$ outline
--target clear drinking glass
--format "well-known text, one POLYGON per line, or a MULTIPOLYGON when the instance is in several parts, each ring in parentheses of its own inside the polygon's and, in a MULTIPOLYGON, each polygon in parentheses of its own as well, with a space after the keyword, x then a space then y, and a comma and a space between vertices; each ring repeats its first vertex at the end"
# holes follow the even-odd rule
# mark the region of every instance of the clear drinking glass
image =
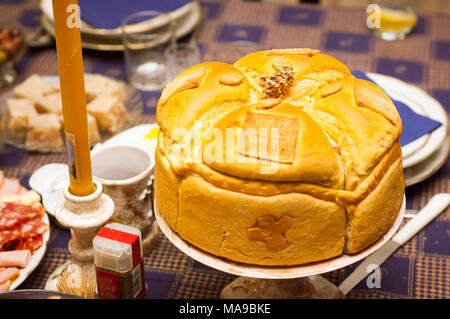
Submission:
POLYGON ((200 51, 198 45, 194 42, 190 42, 188 43, 178 43, 174 46, 168 47, 165 52, 165 54, 168 64, 168 75, 170 81, 185 70, 201 62, 201 56, 200 51))
POLYGON ((167 60, 164 53, 167 48, 175 47, 175 32, 174 23, 170 16, 164 13, 157 11, 143 11, 132 14, 124 19, 121 26, 123 43, 125 47, 124 51, 126 72, 129 82, 138 89, 146 91, 162 90, 169 80, 167 66, 167 60))
POLYGON ((392 4, 384 4, 380 5, 376 4, 372 4, 367 7, 367 26, 373 35, 386 41, 403 40, 413 29, 417 22, 417 17, 414 11, 410 6, 403 4, 398 4, 394 3, 392 4))

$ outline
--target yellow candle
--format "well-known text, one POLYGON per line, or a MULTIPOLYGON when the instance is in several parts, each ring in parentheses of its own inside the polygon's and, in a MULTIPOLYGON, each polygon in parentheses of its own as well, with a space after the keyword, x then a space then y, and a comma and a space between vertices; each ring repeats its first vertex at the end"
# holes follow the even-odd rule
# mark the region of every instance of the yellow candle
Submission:
POLYGON ((73 195, 80 196, 85 196, 91 194, 94 190, 94 185, 92 181, 92 173, 88 132, 87 115, 82 54, 78 0, 53 0, 53 9, 58 62, 58 66, 63 110, 65 135, 70 177, 70 191, 73 195))

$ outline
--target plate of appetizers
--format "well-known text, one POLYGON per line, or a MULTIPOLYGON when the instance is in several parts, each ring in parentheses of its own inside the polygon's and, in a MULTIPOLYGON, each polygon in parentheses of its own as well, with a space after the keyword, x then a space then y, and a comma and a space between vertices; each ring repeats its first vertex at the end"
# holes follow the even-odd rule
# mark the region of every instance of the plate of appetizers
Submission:
POLYGON ((19 181, 14 178, 6 178, 1 170, 0 172, 0 218, 1 222, 0 231, 0 291, 7 291, 16 289, 33 271, 40 263, 45 253, 50 234, 50 223, 44 208, 40 202, 40 197, 36 192, 28 190, 20 185, 19 181))
MULTIPOLYGON (((62 104, 58 76, 42 76, 34 74, 13 88, 12 92, 6 95, 0 103, 0 107, 6 115, 5 142, 31 151, 44 152, 63 152, 65 148, 63 128, 62 104)), ((131 86, 121 81, 98 74, 85 74, 85 81, 88 116, 88 124, 89 138, 91 146, 106 140, 118 133, 136 124, 143 110, 143 102, 138 91, 131 86)))

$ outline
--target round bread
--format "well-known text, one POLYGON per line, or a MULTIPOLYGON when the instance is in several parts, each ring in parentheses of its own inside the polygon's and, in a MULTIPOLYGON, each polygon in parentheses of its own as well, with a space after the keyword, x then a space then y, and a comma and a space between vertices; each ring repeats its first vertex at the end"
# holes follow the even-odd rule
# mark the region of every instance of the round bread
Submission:
POLYGON ((248 54, 233 65, 217 62, 207 62, 188 69, 166 86, 158 103, 156 116, 160 129, 156 154, 155 179, 155 198, 157 208, 169 226, 188 242, 212 254, 239 262, 260 265, 294 265, 324 260, 346 253, 357 253, 378 240, 392 225, 402 204, 405 188, 399 139, 402 127, 399 115, 392 102, 379 87, 369 82, 354 78, 346 66, 334 58, 311 49, 279 49, 248 54))

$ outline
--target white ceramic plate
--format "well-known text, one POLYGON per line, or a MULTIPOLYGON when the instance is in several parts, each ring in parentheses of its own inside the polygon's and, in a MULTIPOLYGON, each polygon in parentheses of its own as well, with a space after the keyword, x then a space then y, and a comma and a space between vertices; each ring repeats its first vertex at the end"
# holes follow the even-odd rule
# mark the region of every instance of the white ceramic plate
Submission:
MULTIPOLYGON (((404 168, 410 167, 424 160, 441 147, 446 139, 448 122, 447 113, 440 103, 421 89, 415 86, 406 83, 398 79, 385 75, 373 73, 366 73, 370 78, 386 91, 389 96, 404 103, 417 113, 428 117, 442 123, 441 126, 432 132, 402 147, 403 163, 404 168)), ((403 126, 407 126, 409 123, 403 123, 403 126)))
POLYGON ((41 261, 45 253, 48 241, 50 237, 50 224, 49 219, 46 212, 41 220, 48 225, 48 229, 46 233, 44 233, 43 238, 42 246, 37 250, 34 253, 30 258, 28 263, 26 267, 20 270, 20 273, 17 279, 10 286, 9 290, 13 290, 17 288, 33 271, 37 267, 41 261))
POLYGON ((102 147, 102 145, 109 145, 124 144, 131 145, 129 144, 145 147, 149 147, 154 152, 157 143, 157 139, 147 139, 146 136, 150 131, 150 130, 159 126, 156 124, 142 124, 133 127, 118 134, 107 140, 103 143, 97 144, 92 150, 102 147))
POLYGON ((298 278, 330 272, 348 266, 365 258, 383 246, 395 233, 399 227, 403 218, 406 202, 405 197, 402 206, 396 219, 390 230, 379 240, 358 254, 352 255, 348 255, 344 254, 338 257, 325 261, 296 266, 289 266, 285 267, 275 266, 258 266, 239 263, 228 260, 224 258, 218 257, 196 247, 183 239, 169 227, 162 216, 158 212, 156 205, 154 205, 154 210, 157 222, 165 236, 179 249, 184 253, 199 262, 216 269, 224 272, 236 275, 254 278, 275 279, 279 279, 298 278))
MULTIPOLYGON (((86 34, 107 36, 120 37, 121 33, 120 27, 113 29, 100 29, 96 28, 81 20, 81 32, 86 34)), ((179 19, 187 14, 193 7, 197 3, 190 2, 168 13, 171 18, 175 20, 179 19)), ((53 23, 53 15, 52 0, 41 0, 40 7, 47 19, 53 23)), ((150 30, 159 26, 157 19, 153 19, 142 23, 146 28, 146 30, 150 30)))
POLYGON ((433 153, 425 160, 417 164, 404 169, 405 178, 407 187, 414 185, 420 182, 425 180, 430 177, 435 173, 446 163, 449 153, 450 148, 450 144, 448 138, 447 138, 439 149, 433 153))
MULTIPOLYGON (((88 49, 104 51, 124 51, 124 46, 121 37, 113 36, 107 36, 96 34, 81 33, 82 47, 88 49)), ((175 36, 177 39, 183 37, 193 30, 200 22, 202 15, 201 6, 196 2, 192 2, 190 8, 190 10, 184 15, 175 20, 175 36)), ((45 15, 42 15, 41 20, 42 25, 47 32, 54 36, 54 26, 52 20, 45 15)))
MULTIPOLYGON (((127 129, 136 124, 140 117, 143 111, 143 102, 139 93, 135 88, 130 85, 123 82, 125 86, 125 99, 124 104, 128 114, 126 119, 119 129, 119 132, 127 129)), ((63 146, 61 149, 34 149, 26 148, 25 142, 26 138, 25 134, 17 135, 10 131, 6 125, 5 142, 17 147, 26 149, 32 151, 40 152, 44 153, 49 152, 62 152, 66 150, 63 146)), ((4 99, 0 101, 0 112, 6 109, 6 99, 15 97, 13 90, 8 94, 6 95, 4 99)), ((59 77, 55 75, 44 75, 42 78, 52 83, 59 84, 59 77)), ((105 141, 114 135, 105 131, 104 131, 99 128, 101 141, 105 141)), ((63 130, 61 127, 61 133, 63 137, 63 130)), ((7 114, 6 123, 9 120, 7 114)), ((4 111, 6 115, 8 112, 4 111)))

